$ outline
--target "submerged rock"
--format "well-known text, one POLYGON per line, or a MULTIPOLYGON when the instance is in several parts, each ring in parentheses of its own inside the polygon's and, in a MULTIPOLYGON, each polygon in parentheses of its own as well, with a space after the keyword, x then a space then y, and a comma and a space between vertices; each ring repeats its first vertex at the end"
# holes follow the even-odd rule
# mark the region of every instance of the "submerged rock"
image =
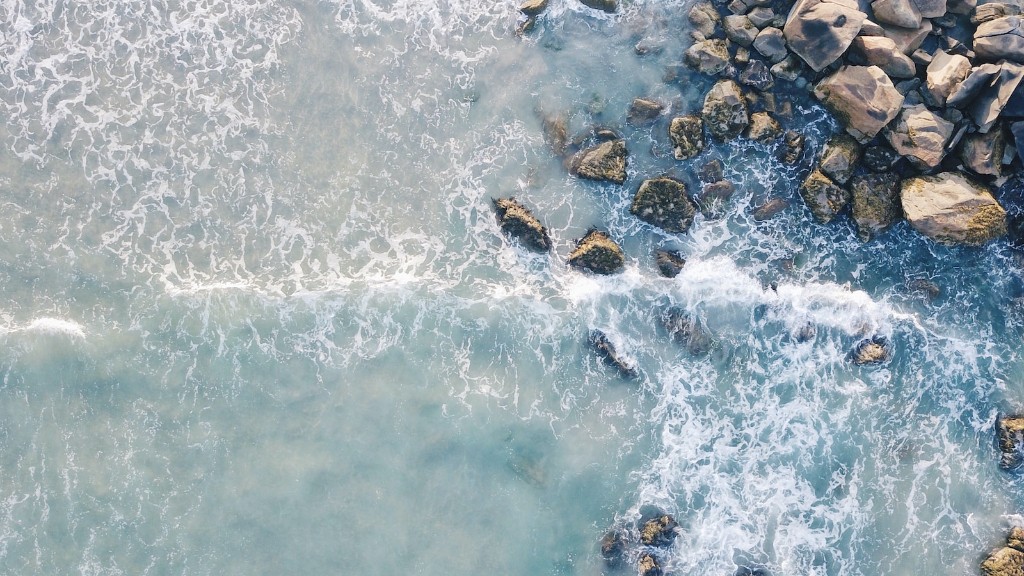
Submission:
POLYGON ((1019 467, 1022 462, 1022 451, 1024 451, 1024 416, 1017 415, 1000 417, 997 423, 998 437, 1001 453, 1000 466, 1005 469, 1013 469, 1019 467))
POLYGON ((675 278, 681 271, 686 262, 678 251, 660 250, 655 251, 655 262, 661 275, 668 278, 675 278))
POLYGON ((889 360, 891 356, 891 350, 887 340, 884 337, 876 336, 869 339, 863 340, 857 344, 851 353, 851 361, 857 365, 877 364, 885 362, 889 360))
POLYGON ((644 180, 635 195, 630 209, 631 213, 646 222, 670 232, 682 233, 687 231, 691 225, 696 214, 696 207, 687 195, 686 185, 681 181, 666 177, 644 180))
POLYGON ((571 266, 599 274, 605 275, 617 273, 624 267, 625 259, 622 249, 605 233, 592 228, 584 237, 577 242, 577 246, 569 255, 568 262, 571 266))
POLYGON ((924 296, 929 300, 933 300, 941 296, 942 290, 938 284, 930 280, 922 278, 912 279, 908 284, 908 289, 913 292, 924 296))
POLYGON ((800 187, 799 191, 815 218, 822 223, 829 223, 846 206, 850 198, 849 192, 836 184, 819 170, 814 170, 809 174, 800 187))
POLYGON ((649 546, 664 547, 670 546, 678 534, 679 526, 675 519, 670 515, 666 514, 662 514, 645 522, 641 527, 640 538, 641 544, 649 546))
POLYGON ((690 354, 697 356, 707 354, 714 345, 714 341, 710 333, 698 319, 678 308, 671 308, 661 315, 660 322, 677 343, 686 347, 690 354))
POLYGON ((900 183, 898 175, 891 172, 877 174, 868 174, 855 177, 851 182, 852 200, 852 215, 856 225, 859 238, 865 242, 884 231, 902 217, 899 201, 900 183))
POLYGON ((980 245, 1007 233, 1006 212, 995 199, 987 187, 955 172, 945 172, 932 176, 922 176, 903 181, 900 194, 903 211, 913 228, 924 235, 941 242, 980 245))
POLYGON ((777 197, 773 197, 758 207, 754 209, 752 216, 757 221, 764 221, 773 217, 787 208, 788 208, 789 204, 786 200, 777 197))
POLYGON ((628 123, 635 125, 640 125, 648 123, 654 120, 661 114, 664 109, 664 105, 650 98, 635 98, 628 109, 626 119, 628 123))
POLYGON ((700 153, 704 148, 705 143, 702 119, 694 114, 673 118, 669 128, 669 136, 674 148, 674 157, 678 160, 688 159, 700 153))
POLYGON ((616 139, 604 142, 580 152, 573 161, 572 170, 578 177, 599 181, 608 181, 621 184, 626 180, 627 151, 625 141, 621 139, 616 139))
POLYGON ((750 120, 746 100, 739 86, 733 80, 721 80, 716 83, 705 97, 702 116, 704 122, 712 136, 721 141, 729 140, 739 136, 748 125, 750 120))
POLYGON ((697 173, 698 178, 701 182, 708 183, 718 182, 724 178, 724 168, 722 162, 717 159, 712 159, 703 164, 698 170, 697 173))
POLYGON ((636 378, 638 375, 635 365, 624 358, 618 353, 614 345, 604 332, 595 329, 591 331, 588 337, 588 342, 606 364, 618 370, 621 375, 628 378, 636 378))
POLYGON ((601 555, 606 565, 611 568, 615 568, 621 565, 626 551, 626 543, 625 539, 621 533, 613 530, 606 533, 602 538, 600 542, 601 555))
POLYGON ((705 184, 701 192, 697 198, 697 203, 702 214, 709 218, 717 218, 722 216, 726 205, 733 195, 735 191, 734 185, 729 180, 718 180, 720 181, 705 184))
POLYGON ((815 89, 815 95, 844 125, 848 133, 862 143, 868 142, 896 117, 901 108, 904 98, 881 69, 876 66, 844 66, 838 71, 820 82, 815 89))
POLYGON ((781 158, 784 163, 789 164, 797 164, 803 156, 805 141, 806 140, 804 135, 793 130, 787 130, 784 136, 784 146, 781 152, 781 158))
POLYGON ((516 238, 526 247, 537 252, 546 252, 550 250, 551 244, 547 229, 540 222, 527 208, 513 198, 494 199, 493 201, 499 225, 502 231, 509 236, 516 238))
POLYGON ((568 129, 568 120, 564 114, 544 114, 541 119, 542 123, 542 132, 545 140, 553 152, 558 156, 564 156, 569 142, 568 129))

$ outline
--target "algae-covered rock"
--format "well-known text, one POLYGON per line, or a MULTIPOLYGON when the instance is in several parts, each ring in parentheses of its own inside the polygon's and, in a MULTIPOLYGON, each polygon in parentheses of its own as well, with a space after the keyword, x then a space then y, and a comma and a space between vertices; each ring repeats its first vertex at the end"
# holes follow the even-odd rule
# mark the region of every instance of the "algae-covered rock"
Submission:
POLYGON ((768 112, 756 112, 750 115, 750 123, 746 135, 751 140, 765 144, 770 143, 778 139, 782 135, 782 130, 778 121, 768 112))
POLYGON ((673 118, 669 128, 669 136, 674 148, 674 157, 679 160, 687 159, 697 155, 704 149, 705 142, 703 120, 698 116, 690 115, 673 118))
POLYGON ((888 342, 884 337, 876 336, 869 339, 863 340, 857 344, 851 353, 851 361, 855 364, 859 365, 878 364, 888 361, 891 357, 891 347, 888 342))
POLYGON ((837 216, 847 204, 850 198, 849 192, 836 184, 819 170, 813 170, 801 185, 799 191, 815 218, 822 223, 828 223, 837 216))
POLYGON ((678 251, 664 250, 657 250, 655 253, 655 262, 661 275, 668 278, 674 278, 679 274, 686 262, 678 251))
POLYGON ((601 555, 606 565, 611 568, 615 568, 621 565, 626 551, 626 541, 622 534, 618 531, 613 530, 606 533, 602 538, 600 542, 601 555))
POLYGON ((644 180, 635 195, 631 206, 630 212, 642 220, 670 232, 686 232, 691 225, 696 214, 696 207, 687 195, 686 185, 681 181, 665 177, 644 180))
POLYGON ((726 41, 722 39, 707 39, 694 43, 684 54, 684 61, 686 65, 703 74, 712 75, 718 74, 727 68, 729 64, 729 53, 726 41))
POLYGON ((876 174, 867 174, 855 177, 851 180, 852 203, 852 215, 858 230, 858 237, 865 242, 884 231, 902 217, 899 200, 900 180, 898 175, 891 172, 876 174))
POLYGON ((1007 233, 1006 212, 993 196, 988 187, 955 172, 945 172, 936 175, 911 178, 903 181, 900 195, 903 212, 913 228, 926 236, 943 243, 980 245, 1007 233))
POLYGON ((678 308, 670 308, 661 315, 660 322, 675 342, 685 347, 692 356, 700 356, 708 353, 714 347, 714 340, 710 332, 699 319, 678 308))
POLYGON ((819 169, 836 182, 840 184, 846 184, 854 172, 861 156, 861 147, 855 139, 847 134, 838 134, 833 136, 825 143, 819 164, 819 169))
POLYGON ((622 249, 605 233, 592 228, 583 238, 578 241, 576 247, 569 255, 568 262, 571 266, 599 274, 607 275, 619 272, 624 267, 625 259, 622 249))
POLYGON ((608 181, 620 184, 624 182, 626 178, 627 152, 625 141, 621 139, 615 139, 600 143, 579 153, 574 159, 572 165, 572 170, 578 177, 599 181, 608 181))
POLYGON ((627 122, 634 125, 642 125, 650 122, 654 120, 661 114, 664 109, 664 105, 657 101, 649 98, 635 98, 627 111, 627 122))
POLYGON ((716 83, 705 97, 702 116, 705 125, 712 136, 721 141, 729 140, 741 134, 750 122, 747 104, 740 87, 733 80, 721 80, 716 83))
POLYGON ((983 576, 1024 576, 1024 528, 1013 527, 1007 538, 1007 545, 993 552, 981 563, 981 572, 983 576))
POLYGON ((641 526, 640 537, 640 542, 644 545, 650 546, 665 547, 670 546, 678 534, 679 526, 675 519, 670 515, 666 514, 662 514, 647 521, 641 526))
POLYGON ((663 576, 663 570, 655 557, 649 553, 644 553, 639 557, 637 567, 639 576, 663 576))
POLYGON ((550 250, 551 244, 547 229, 541 223, 527 208, 513 198, 493 199, 499 226, 504 233, 519 240, 525 247, 538 252, 546 252, 550 250))

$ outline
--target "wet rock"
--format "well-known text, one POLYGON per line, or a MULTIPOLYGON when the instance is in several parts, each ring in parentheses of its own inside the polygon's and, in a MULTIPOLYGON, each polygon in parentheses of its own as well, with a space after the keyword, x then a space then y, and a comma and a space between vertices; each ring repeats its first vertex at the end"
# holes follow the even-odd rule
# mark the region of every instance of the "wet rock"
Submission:
POLYGON ((616 568, 622 564, 626 550, 626 540, 620 532, 616 531, 608 531, 602 538, 600 542, 601 555, 606 565, 610 568, 616 568))
POLYGON ((885 146, 871 146, 865 149, 862 158, 862 164, 871 171, 878 172, 885 172, 892 169, 900 159, 900 156, 893 150, 885 146))
POLYGON ((909 0, 875 0, 871 5, 872 12, 876 20, 881 23, 894 25, 906 28, 918 28, 922 22, 922 15, 913 2, 909 0))
POLYGON ((799 162, 803 155, 806 137, 802 134, 793 130, 787 130, 784 136, 784 146, 782 150, 782 161, 787 164, 795 164, 799 162))
POLYGON ((769 7, 765 6, 752 9, 747 15, 750 20, 757 28, 761 29, 768 25, 776 18, 776 13, 769 7))
POLYGON ((788 55, 784 59, 773 65, 770 69, 773 75, 780 80, 791 81, 796 81, 800 79, 801 65, 799 59, 792 55, 788 55))
POLYGON ((960 157, 966 167, 979 175, 999 177, 1002 172, 1002 161, 1006 144, 1004 133, 1002 129, 997 128, 983 134, 972 134, 965 137, 961 145, 960 157))
POLYGON ((671 122, 669 129, 669 136, 674 148, 674 157, 678 160, 688 159, 703 151, 705 142, 703 120, 694 114, 674 118, 671 122))
POLYGON ((655 557, 649 553, 644 553, 639 558, 637 568, 639 576, 663 576, 663 570, 655 557))
POLYGON ((705 184, 697 200, 699 206, 702 213, 708 218, 716 218, 722 216, 726 205, 734 193, 735 189, 733 184, 725 179, 711 183, 705 184))
POLYGON ((798 0, 791 10, 784 28, 785 37, 790 50, 802 58, 811 68, 817 72, 834 62, 844 53, 857 35, 867 15, 857 9, 856 0, 798 0))
POLYGON ((652 99, 646 98, 635 98, 632 102, 627 112, 627 122, 634 125, 642 125, 653 121, 661 114, 664 109, 664 105, 652 99))
POLYGON ((904 99, 881 69, 876 66, 845 66, 820 82, 815 89, 815 95, 844 125, 848 133, 862 143, 869 141, 899 113, 904 99))
POLYGON ((900 182, 898 175, 891 172, 877 174, 867 174, 854 177, 851 183, 852 205, 852 216, 857 228, 858 237, 865 242, 883 232, 902 217, 899 200, 900 182))
POLYGON ((859 365, 879 364, 888 361, 891 357, 891 348, 888 342, 884 337, 878 336, 860 341, 854 348, 850 355, 850 359, 854 364, 859 365))
POLYGON ((722 20, 722 24, 726 37, 740 46, 747 47, 751 46, 759 31, 746 15, 734 15, 725 16, 722 20))
POLYGON ((774 86, 774 79, 766 65, 762 61, 754 60, 749 62, 740 74, 738 78, 739 83, 756 89, 762 92, 768 90, 774 86))
POLYGON ((997 423, 998 437, 1001 453, 1000 466, 1005 469, 1016 469, 1024 462, 1022 455, 1024 451, 1024 415, 1001 416, 997 423))
POLYGON ((545 140, 556 156, 564 156, 569 142, 568 129, 568 120, 564 114, 542 114, 542 133, 545 140))
POLYGON ((721 20, 718 10, 712 3, 706 1, 695 4, 690 10, 688 14, 688 19, 695 29, 706 37, 710 37, 714 35, 721 20))
POLYGON ((941 287, 933 281, 927 279, 920 278, 909 281, 908 288, 913 292, 923 295, 929 300, 933 300, 937 298, 941 295, 941 287))
POLYGON ((712 159, 705 163, 698 169, 697 174, 699 180, 705 183, 710 183, 719 181, 724 178, 724 172, 722 162, 717 159, 712 159))
POLYGON ((548 6, 549 0, 525 0, 519 7, 520 12, 528 16, 536 16, 542 13, 548 6))
POLYGON ((661 315, 660 322, 676 343, 685 347, 692 356, 699 356, 707 354, 714 345, 714 340, 711 334, 703 325, 700 320, 677 308, 671 308, 661 315))
POLYGON ((729 63, 729 53, 726 41, 721 39, 710 39, 697 42, 684 53, 684 60, 687 65, 701 73, 709 75, 716 75, 726 69, 729 63))
POLYGON ((883 25, 884 35, 893 40, 900 51, 905 54, 910 54, 920 47, 933 29, 932 23, 928 20, 924 20, 919 28, 906 28, 888 25, 883 25))
POLYGON ((583 238, 578 241, 576 247, 569 255, 568 262, 571 266, 599 274, 605 275, 617 273, 624 267, 625 259, 622 249, 605 233, 591 228, 583 238))
POLYGON ((1020 16, 1005 16, 987 21, 979 24, 975 33, 973 48, 979 58, 993 61, 1004 59, 1024 64, 1024 19, 1020 16))
POLYGON ((1021 7, 1015 4, 1010 4, 998 2, 991 2, 975 7, 970 18, 971 23, 978 25, 993 20, 1009 16, 1016 16, 1021 14, 1021 7))
POLYGON ((533 214, 524 206, 512 197, 493 200, 499 225, 501 229, 506 235, 518 239, 523 246, 531 250, 539 252, 548 252, 552 246, 547 230, 533 214))
POLYGON ((794 336, 796 341, 800 343, 808 342, 812 340, 816 337, 816 328, 813 324, 807 323, 800 327, 796 332, 794 336))
POLYGON ((679 526, 675 519, 670 515, 666 514, 662 514, 645 522, 641 527, 640 536, 640 543, 647 546, 666 547, 670 546, 678 534, 679 526))
POLYGON ((838 184, 846 184, 854 173, 861 156, 861 148, 858 142, 852 137, 846 134, 835 134, 825 143, 818 168, 838 184))
POLYGON ((849 192, 837 185, 817 168, 809 174, 800 187, 800 193, 814 216, 820 223, 829 223, 846 206, 850 199, 849 192))
POLYGON ((610 13, 613 13, 617 11, 617 0, 578 0, 583 4, 588 7, 610 13))
POLYGON ((938 166, 945 154, 945 146, 953 132, 954 125, 922 105, 904 106, 897 120, 886 133, 886 137, 896 152, 906 157, 912 165, 921 170, 929 170, 938 166))
POLYGON ((945 172, 932 176, 922 176, 902 181, 900 194, 903 212, 913 228, 926 236, 943 243, 958 243, 972 245, 980 245, 1005 234, 1007 230, 1006 213, 993 196, 987 187, 955 172, 945 172))
POLYGON ((916 74, 916 66, 912 59, 898 50, 894 41, 883 36, 859 36, 852 43, 853 48, 862 56, 868 65, 878 66, 887 75, 892 78, 913 78, 916 74))
POLYGON ((965 80, 971 71, 971 63, 966 57, 959 55, 952 55, 940 50, 934 53, 926 72, 926 87, 933 101, 938 107, 945 106, 947 99, 955 87, 965 80))
POLYGON ((571 171, 579 177, 599 181, 607 181, 622 184, 626 178, 627 151, 625 141, 621 139, 607 141, 582 151, 574 158, 571 171))
POLYGON ((747 130, 747 138, 754 141, 767 144, 773 142, 781 136, 782 132, 780 124, 768 112, 756 112, 750 115, 750 124, 747 130))
POLYGON ((655 251, 655 261, 661 275, 668 278, 675 278, 681 271, 686 262, 678 251, 662 250, 655 251))
POLYGON ((687 195, 686 185, 682 182, 673 178, 662 177, 643 181, 635 195, 630 209, 631 213, 646 222, 670 232, 682 233, 687 231, 691 225, 696 214, 696 207, 687 195))
POLYGON ((763 204, 754 209, 752 215, 755 221, 764 221, 770 219, 784 210, 790 205, 785 199, 774 197, 769 199, 763 204))
POLYGON ((1024 528, 1014 527, 1007 538, 1007 545, 991 553, 981 564, 981 572, 983 576, 1024 576, 1024 528))
POLYGON ((783 61, 789 54, 786 41, 784 34, 780 29, 772 27, 766 27, 760 31, 754 39, 753 44, 753 48, 773 64, 777 64, 783 61))
POLYGON ((749 124, 749 118, 747 104, 739 86, 733 80, 721 80, 714 85, 705 98, 702 113, 702 119, 713 137, 722 141, 734 138, 740 134, 749 124))
POLYGON ((600 358, 609 366, 618 370, 621 375, 627 378, 634 378, 638 377, 636 366, 618 353, 614 345, 604 332, 597 330, 592 330, 588 337, 588 342, 592 348, 596 351, 600 358))

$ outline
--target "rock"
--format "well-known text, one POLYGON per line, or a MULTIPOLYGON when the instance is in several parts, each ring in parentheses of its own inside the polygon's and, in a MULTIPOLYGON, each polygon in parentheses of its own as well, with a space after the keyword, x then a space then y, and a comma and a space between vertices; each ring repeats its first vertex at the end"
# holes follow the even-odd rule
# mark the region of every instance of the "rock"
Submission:
POLYGON ((1001 452, 1000 466, 1005 469, 1011 469, 1018 468, 1024 460, 1021 455, 1024 448, 1024 416, 1004 416, 999 418, 997 424, 999 444, 1001 452))
POLYGON ((899 113, 904 97, 896 90, 891 81, 878 66, 844 66, 835 73, 820 82, 815 89, 814 94, 845 126, 847 132, 863 144, 869 141, 899 113))
POLYGON ((1024 552, 1010 546, 1006 546, 997 550, 988 556, 981 564, 981 572, 983 576, 1020 576, 1024 575, 1024 552))
POLYGON ((908 289, 924 296, 929 300, 933 300, 937 298, 941 295, 941 287, 934 282, 923 278, 918 278, 908 282, 908 289))
POLYGON ((684 60, 687 65, 701 73, 709 75, 715 75, 726 69, 729 63, 729 54, 726 41, 721 39, 710 39, 695 43, 684 53, 684 60))
POLYGON ((955 172, 945 172, 932 176, 922 176, 902 181, 900 196, 903 212, 913 228, 926 236, 943 243, 959 243, 971 245, 979 245, 1005 234, 1007 230, 1006 212, 994 198, 987 187, 955 172))
POLYGON ((756 112, 750 115, 750 124, 747 130, 747 138, 754 141, 765 144, 770 143, 780 137, 782 133, 781 125, 768 112, 756 112))
POLYGON ((743 47, 737 47, 736 52, 732 60, 736 66, 746 66, 750 61, 750 49, 743 47))
POLYGON ((591 228, 583 238, 577 241, 576 247, 569 255, 568 262, 571 266, 599 274, 605 275, 617 273, 624 267, 625 259, 622 249, 605 233, 591 228))
POLYGON ((600 181, 607 181, 622 184, 626 178, 627 151, 625 141, 621 139, 617 139, 604 142, 580 152, 573 161, 572 172, 582 178, 600 181))
POLYGON ((859 33, 860 36, 885 36, 885 29, 877 23, 870 20, 865 20, 859 33))
POLYGON ((503 233, 513 238, 517 238, 524 247, 537 252, 548 252, 552 246, 547 230, 533 214, 524 206, 513 198, 501 198, 493 200, 499 225, 503 233))
POLYGON ((988 88, 983 88, 978 96, 967 106, 967 114, 979 128, 979 131, 984 132, 988 131, 997 119, 1024 77, 1024 65, 1004 61, 1000 63, 999 71, 988 88))
POLYGON ((726 16, 722 19, 722 24, 726 37, 740 46, 749 47, 753 42, 759 31, 746 15, 739 15, 735 14, 726 16))
POLYGON ((697 175, 701 182, 708 183, 716 182, 722 180, 724 176, 723 166, 721 161, 717 159, 712 159, 707 162, 698 170, 697 175))
POLYGON ((859 365, 877 364, 885 362, 889 360, 891 356, 891 350, 887 340, 879 335, 868 339, 863 340, 856 345, 850 355, 850 359, 854 364, 859 365))
POLYGON ((926 73, 926 87, 934 103, 940 107, 945 106, 947 99, 955 87, 965 80, 971 71, 971 63, 966 57, 959 55, 951 55, 938 49, 932 56, 932 60, 928 65, 926 73))
POLYGON ((870 170, 876 172, 885 172, 891 170, 896 164, 899 161, 900 157, 896 152, 885 146, 871 146, 866 149, 862 157, 862 164, 870 170))
POLYGON ((534 29, 536 24, 536 16, 528 16, 519 21, 516 26, 514 33, 517 38, 521 38, 523 37, 534 29))
POLYGON ((647 546, 666 547, 670 546, 676 537, 679 530, 679 526, 675 519, 670 515, 666 514, 662 514, 645 522, 641 527, 640 536, 640 543, 647 546))
POLYGON ((774 79, 766 65, 761 60, 754 60, 749 62, 742 72, 738 76, 739 83, 756 89, 762 92, 768 90, 774 86, 774 79))
POLYGON ((999 177, 1002 173, 1002 159, 1006 144, 1003 129, 995 129, 983 134, 979 133, 967 135, 961 144, 960 157, 965 167, 980 175, 999 177))
POLYGON ((866 242, 883 232, 902 217, 899 201, 900 180, 897 174, 890 172, 879 174, 868 174, 855 177, 851 180, 852 203, 852 216, 857 228, 859 238, 866 242))
POLYGON ((760 206, 755 209, 752 214, 755 221, 764 221, 769 219, 780 213, 790 206, 788 202, 781 198, 773 197, 760 206))
POLYGON ((947 0, 947 12, 951 14, 962 15, 971 14, 977 5, 977 0, 947 0))
POLYGON ((970 18, 971 23, 977 25, 1008 16, 1016 16, 1021 14, 1021 7, 1016 4, 1010 4, 998 2, 991 2, 978 6, 974 9, 970 18))
POLYGON ((934 19, 942 18, 947 13, 947 0, 912 0, 916 8, 921 14, 923 18, 934 19))
POLYGON ((716 218, 721 216, 724 211, 725 206, 734 193, 735 189, 733 184, 726 180, 721 180, 704 185, 702 189, 701 193, 697 199, 697 203, 702 213, 709 218, 716 218))
POLYGON ((789 54, 785 37, 783 33, 780 29, 772 27, 766 27, 758 33, 753 42, 753 48, 773 64, 777 64, 785 60, 789 54))
POLYGON ((674 148, 674 157, 678 160, 684 160, 697 155, 703 150, 705 142, 704 137, 703 122, 700 117, 693 115, 687 115, 674 118, 671 122, 669 128, 669 136, 674 148))
POLYGON ((787 164, 795 164, 799 162, 803 155, 805 142, 805 136, 802 134, 793 130, 787 130, 784 136, 784 147, 781 152, 781 160, 787 164))
POLYGON ((773 21, 776 16, 775 12, 769 7, 758 7, 751 10, 747 15, 750 20, 758 29, 762 29, 773 21))
POLYGON ((628 123, 636 125, 640 125, 648 123, 654 120, 661 114, 664 109, 664 105, 652 99, 644 98, 635 98, 628 109, 626 118, 628 123))
POLYGON ((770 69, 772 73, 776 78, 787 81, 797 81, 800 77, 801 67, 800 60, 796 57, 792 55, 788 55, 781 61, 773 65, 770 69))
POLYGON ((839 58, 847 49, 858 33, 867 15, 857 9, 856 0, 797 0, 790 13, 784 28, 785 38, 790 49, 805 61, 817 73, 839 58))
POLYGON ((877 66, 892 78, 913 78, 916 74, 916 66, 912 59, 898 50, 894 41, 883 36, 859 36, 853 41, 852 46, 865 60, 867 64, 877 66))
POLYGON ((569 141, 568 130, 568 122, 565 114, 543 114, 541 119, 542 121, 542 133, 546 142, 553 152, 558 156, 564 156, 569 141))
POLYGON ((714 345, 714 340, 709 332, 698 319, 678 308, 671 308, 661 315, 660 322, 675 342, 685 347, 692 356, 700 356, 708 353, 714 345))
POLYGON ((947 106, 962 108, 966 107, 978 94, 992 85, 995 78, 1001 71, 1001 66, 996 64, 983 64, 972 68, 967 77, 952 90, 946 101, 947 106))
POLYGON ((824 146, 818 168, 829 177, 840 184, 846 184, 852 175, 861 157, 861 147, 855 139, 846 134, 838 134, 831 137, 824 146))
POLYGON ((813 170, 800 186, 800 193, 816 219, 822 223, 829 223, 846 206, 850 198, 849 192, 837 185, 819 170, 813 170))
POLYGON ((728 140, 736 137, 749 125, 749 117, 746 101, 739 86, 733 80, 720 80, 711 89, 705 98, 702 113, 703 120, 712 136, 719 140, 728 140))
POLYGON ((920 47, 929 34, 933 31, 933 26, 929 20, 924 20, 919 28, 905 28, 894 26, 883 25, 885 36, 893 40, 900 51, 905 54, 910 54, 920 47))
POLYGON ((696 214, 696 207, 687 195, 686 185, 681 181, 665 177, 644 180, 635 195, 630 209, 631 213, 646 222, 670 232, 683 233, 687 231, 691 225, 696 214))
POLYGON ((519 7, 520 12, 528 16, 536 16, 542 13, 548 7, 549 0, 525 0, 519 7))
POLYGON ((954 125, 922 105, 904 106, 897 120, 886 133, 886 137, 896 152, 907 157, 911 164, 920 170, 929 170, 938 166, 945 154, 945 146, 953 132, 954 125))
POLYGON ((578 0, 583 4, 588 7, 610 13, 613 13, 617 11, 617 0, 578 0))
POLYGON ((917 65, 922 66, 927 68, 931 64, 933 60, 933 55, 924 50, 919 48, 910 55, 912 59, 917 65))
POLYGON ((656 558, 651 553, 644 553, 639 556, 637 568, 639 576, 663 576, 663 572, 661 567, 656 558))
POLYGON ((711 2, 704 1, 696 4, 691 8, 688 14, 688 19, 695 29, 706 37, 710 37, 714 35, 721 20, 718 10, 711 2))
POLYGON ((627 378, 635 378, 639 375, 634 364, 618 354, 617 350, 605 333, 599 330, 592 330, 588 337, 588 342, 592 348, 596 351, 601 359, 609 366, 618 370, 621 375, 627 378))
POLYGON ((610 568, 615 568, 621 565, 625 555, 626 549, 626 540, 620 532, 616 531, 608 531, 602 538, 600 542, 601 555, 606 565, 610 568))
POLYGON ((678 251, 660 250, 655 251, 655 262, 661 275, 668 278, 673 278, 677 276, 682 269, 686 262, 678 251))
POLYGON ((873 15, 877 21, 885 24, 889 24, 906 28, 918 28, 922 22, 922 15, 911 0, 875 0, 871 5, 873 15))
POLYGON ((997 18, 981 23, 975 31, 973 49, 979 58, 994 61, 1004 59, 1024 64, 1024 18, 1015 15, 997 18))

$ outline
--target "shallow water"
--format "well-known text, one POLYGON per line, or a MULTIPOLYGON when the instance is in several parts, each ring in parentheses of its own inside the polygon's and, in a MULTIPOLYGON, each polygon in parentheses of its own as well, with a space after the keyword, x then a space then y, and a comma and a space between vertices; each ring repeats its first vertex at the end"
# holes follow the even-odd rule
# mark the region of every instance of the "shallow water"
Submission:
MULTIPOLYGON (((801 170, 780 164, 769 147, 742 142, 716 147, 695 163, 671 160, 663 121, 648 129, 625 126, 624 111, 634 96, 655 96, 681 112, 695 111, 710 82, 693 76, 665 82, 666 69, 678 66, 688 32, 684 2, 633 1, 614 17, 556 0, 523 41, 513 37, 517 2, 101 1, 81 3, 0 1, 0 205, 0 470, 0 572, 12 574, 602 574, 597 542, 609 527, 631 530, 654 507, 676 515, 683 532, 661 560, 671 574, 731 574, 741 565, 778 574, 970 573, 1018 516, 1024 497, 1019 478, 998 471, 993 429, 997 413, 1024 408, 1019 345, 1024 321, 1019 255, 1004 241, 980 249, 937 247, 902 224, 872 243, 860 244, 848 219, 817 226, 795 192, 801 170), (629 215, 631 195, 643 178, 668 172, 687 179, 700 160, 721 156, 738 191, 720 217, 698 219, 686 235, 663 234, 629 215), (618 187, 569 177, 543 141, 537 110, 569 112, 574 134, 595 123, 622 130, 631 151, 628 183, 618 187), (489 200, 510 193, 529 204, 550 228, 555 247, 551 256, 532 255, 500 235, 489 200), (610 279, 586 276, 564 265, 573 241, 594 225, 607 229, 627 252, 627 271, 610 279), (672 305, 699 316, 715 336, 713 351, 694 358, 659 327, 658 317, 672 305), (623 380, 586 347, 587 333, 600 328, 642 369, 638 381, 623 380), (890 339, 896 356, 883 367, 853 367, 845 357, 858 340, 877 334, 890 339), (660 246, 680 250, 689 262, 676 280, 660 278, 649 254, 660 246), (772 221, 756 222, 749 211, 774 194, 791 205, 772 221), (935 281, 944 293, 931 301, 908 287, 915 278, 935 281), (632 48, 640 40, 663 49, 638 58, 632 48), (795 337, 808 323, 816 329, 810 342, 795 337)), ((815 151, 834 127, 820 109, 797 97, 792 121, 815 151)))

